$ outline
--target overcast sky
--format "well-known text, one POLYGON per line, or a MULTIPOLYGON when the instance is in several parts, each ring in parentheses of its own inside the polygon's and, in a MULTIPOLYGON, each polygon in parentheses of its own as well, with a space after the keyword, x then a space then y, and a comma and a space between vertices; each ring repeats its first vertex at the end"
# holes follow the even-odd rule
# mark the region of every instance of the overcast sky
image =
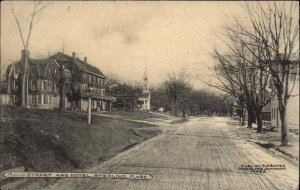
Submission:
MULTIPOLYGON (((213 65, 213 60, 210 55, 214 47, 219 45, 216 33, 220 32, 222 24, 229 21, 232 15, 243 17, 245 13, 240 2, 156 2, 136 2, 132 1, 126 2, 104 2, 92 1, 88 2, 72 1, 61 2, 55 1, 43 14, 39 23, 34 27, 29 49, 32 58, 42 58, 62 50, 64 38, 66 43, 65 53, 71 55, 73 51, 79 53, 79 58, 87 57, 89 63, 98 67, 103 73, 115 73, 125 80, 134 81, 141 81, 146 65, 148 72, 150 85, 155 86, 163 80, 167 72, 175 72, 182 68, 186 69, 194 75, 198 74, 208 82, 213 74, 209 68, 213 65)), ((6 64, 20 58, 22 46, 18 30, 12 15, 9 2, 1 2, 1 63, 6 64)), ((29 0, 25 2, 13 2, 16 12, 22 19, 23 29, 26 25, 26 19, 33 5, 29 0)), ((198 80, 193 79, 191 84, 196 88, 207 87, 198 80)))

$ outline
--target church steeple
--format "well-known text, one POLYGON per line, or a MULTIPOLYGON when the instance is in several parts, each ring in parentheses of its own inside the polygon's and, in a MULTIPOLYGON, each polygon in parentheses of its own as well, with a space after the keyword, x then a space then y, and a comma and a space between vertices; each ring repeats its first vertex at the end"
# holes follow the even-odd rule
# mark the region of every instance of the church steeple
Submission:
POLYGON ((148 78, 147 71, 147 67, 145 67, 145 70, 143 78, 143 82, 142 93, 139 95, 138 99, 141 103, 142 101, 141 109, 144 111, 150 111, 151 104, 150 103, 151 98, 150 91, 148 84, 149 83, 148 78))
POLYGON ((147 67, 145 67, 144 77, 144 81, 147 81, 148 80, 147 71, 147 67))
POLYGON ((149 92, 148 81, 147 71, 147 67, 145 67, 145 70, 143 78, 144 79, 143 82, 143 92, 149 92))

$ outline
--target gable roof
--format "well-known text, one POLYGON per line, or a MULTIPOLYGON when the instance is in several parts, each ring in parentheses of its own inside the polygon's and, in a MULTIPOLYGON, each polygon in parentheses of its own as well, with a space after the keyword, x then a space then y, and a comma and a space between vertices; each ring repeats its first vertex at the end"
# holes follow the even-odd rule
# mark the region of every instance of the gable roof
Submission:
MULTIPOLYGON (((37 69, 38 75, 41 77, 43 77, 46 69, 47 64, 52 60, 48 58, 44 59, 33 59, 29 58, 28 63, 29 63, 29 67, 36 67, 37 69)), ((14 67, 18 67, 20 72, 22 73, 24 69, 24 63, 20 60, 19 60, 7 66, 7 72, 11 72, 9 71, 14 67)))
MULTIPOLYGON (((45 71, 47 67, 48 64, 54 59, 62 59, 70 62, 71 63, 75 64, 78 68, 80 70, 87 73, 98 76, 102 78, 106 78, 106 77, 98 68, 91 65, 77 58, 73 58, 73 57, 60 52, 59 52, 46 59, 33 59, 29 58, 29 67, 36 67, 37 69, 38 74, 40 77, 44 77, 45 71)), ((20 60, 8 65, 7 69, 7 73, 11 69, 13 65, 18 67, 19 68, 21 73, 24 69, 24 65, 22 61, 20 60)))
POLYGON ((263 108, 262 112, 271 112, 271 103, 269 103, 263 108))
POLYGON ((35 65, 37 69, 38 73, 40 77, 44 77, 47 66, 47 64, 51 62, 51 59, 47 58, 48 59, 31 60, 29 61, 33 64, 31 65, 35 65))
POLYGON ((60 52, 59 52, 50 57, 58 58, 59 56, 60 60, 62 58, 68 60, 70 62, 75 64, 80 70, 85 72, 88 73, 98 76, 103 77, 101 78, 106 78, 106 77, 98 68, 91 65, 86 62, 83 61, 78 58, 73 58, 73 57, 60 52))
POLYGON ((103 78, 106 78, 106 76, 97 68, 87 63, 85 63, 85 62, 78 59, 74 59, 75 64, 79 67, 78 68, 88 73, 97 75, 103 78))

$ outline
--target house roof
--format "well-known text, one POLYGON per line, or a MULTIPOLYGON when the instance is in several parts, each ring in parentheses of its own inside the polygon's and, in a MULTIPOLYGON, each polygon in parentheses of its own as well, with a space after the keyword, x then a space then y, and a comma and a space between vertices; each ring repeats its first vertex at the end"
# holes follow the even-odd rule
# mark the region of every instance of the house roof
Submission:
MULTIPOLYGON (((48 58, 46 59, 31 59, 31 58, 27 61, 29 61, 29 67, 36 67, 39 75, 40 77, 44 76, 45 71, 47 64, 52 60, 48 58)), ((20 60, 18 61, 17 61, 13 63, 8 66, 7 71, 8 72, 10 71, 13 65, 14 65, 20 69, 20 71, 21 73, 24 69, 24 65, 22 61, 20 60)))
POLYGON ((83 61, 78 58, 73 58, 73 57, 60 52, 59 52, 50 57, 55 57, 55 58, 59 57, 60 58, 64 58, 73 63, 81 70, 85 72, 99 76, 103 78, 107 78, 106 77, 98 68, 91 65, 83 61))
POLYGON ((31 64, 36 66, 37 68, 37 69, 39 76, 44 76, 46 68, 48 63, 51 62, 51 59, 47 58, 48 59, 44 59, 32 60, 34 59, 30 60, 30 62, 31 64))
MULTIPOLYGON (((59 52, 46 59, 33 59, 29 58, 29 66, 36 66, 39 76, 42 77, 44 76, 47 65, 49 63, 54 59, 52 58, 59 58, 60 60, 62 59, 74 64, 82 71, 88 73, 98 76, 102 78, 106 78, 106 77, 98 68, 91 65, 77 58, 73 58, 73 57, 60 52, 59 52)), ((7 71, 8 73, 11 69, 13 65, 17 66, 20 70, 21 73, 24 69, 24 65, 22 61, 20 60, 19 60, 15 62, 9 65, 8 64, 7 71)))
POLYGON ((262 112, 271 112, 271 103, 269 103, 263 108, 262 112))
POLYGON ((88 73, 97 75, 101 77, 106 78, 106 76, 97 68, 85 62, 78 59, 74 59, 75 64, 79 67, 78 68, 88 73))

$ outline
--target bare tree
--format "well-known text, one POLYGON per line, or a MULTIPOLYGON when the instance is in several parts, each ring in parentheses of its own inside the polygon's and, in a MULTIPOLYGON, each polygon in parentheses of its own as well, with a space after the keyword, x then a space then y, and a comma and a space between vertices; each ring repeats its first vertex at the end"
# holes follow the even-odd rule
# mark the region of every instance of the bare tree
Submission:
MULTIPOLYGON (((295 85, 296 77, 289 77, 294 74, 297 75, 297 71, 299 67, 299 4, 296 2, 269 2, 265 4, 258 3, 254 4, 246 4, 245 6, 250 23, 250 28, 244 25, 236 19, 235 27, 226 27, 227 31, 235 42, 240 44, 250 52, 252 56, 260 62, 260 64, 254 66, 271 74, 273 86, 278 100, 281 125, 281 141, 282 145, 288 145, 289 139, 288 141, 287 110, 288 99, 293 96, 292 92, 295 85)), ((242 57, 245 61, 249 61, 247 57, 242 57)))
MULTIPOLYGON (((238 113, 240 117, 241 125, 245 125, 245 113, 244 109, 247 109, 248 113, 252 113, 253 111, 252 107, 248 106, 250 105, 250 99, 248 95, 247 97, 247 89, 243 88, 245 87, 242 83, 241 74, 240 76, 241 70, 236 68, 235 69, 235 65, 231 65, 231 61, 230 59, 226 59, 226 56, 222 55, 220 55, 216 50, 215 52, 216 56, 214 56, 218 63, 214 68, 217 79, 218 79, 220 84, 209 84, 209 85, 217 88, 231 95, 237 100, 237 104, 239 108, 239 112, 238 113)), ((248 120, 248 127, 252 128, 252 125, 251 120, 248 120)), ((248 118, 252 118, 252 115, 248 115, 248 118)))
MULTIPOLYGON (((163 90, 164 92, 167 96, 170 104, 171 110, 171 114, 177 116, 178 116, 178 110, 179 106, 182 102, 188 91, 191 89, 189 83, 190 78, 188 73, 184 70, 182 70, 178 73, 172 73, 167 75, 167 80, 163 82, 163 90)), ((183 115, 185 118, 185 107, 186 109, 185 105, 182 109, 183 109, 183 115)))
POLYGON ((248 112, 248 127, 252 128, 251 127, 253 119, 253 110, 256 116, 257 126, 257 132, 261 133, 262 129, 262 122, 261 113, 263 108, 270 102, 273 97, 273 95, 267 91, 267 87, 269 83, 270 77, 269 78, 270 73, 262 70, 262 67, 260 67, 260 62, 254 59, 247 58, 248 62, 243 58, 249 56, 248 52, 241 47, 235 46, 237 47, 231 47, 235 51, 230 55, 223 56, 215 49, 215 57, 219 64, 218 71, 221 75, 224 82, 224 80, 230 85, 222 83, 222 87, 229 91, 234 95, 238 95, 237 97, 241 99, 240 102, 244 102, 246 108, 248 112), (239 54, 234 53, 239 51, 239 54), (254 64, 257 67, 253 67, 254 64))
POLYGON ((103 88, 104 88, 107 93, 110 94, 110 90, 114 87, 118 86, 119 85, 121 80, 120 80, 118 75, 113 73, 108 73, 110 74, 106 74, 107 79, 106 77, 105 82, 102 87, 103 88))
POLYGON ((224 116, 230 114, 232 109, 232 103, 228 95, 219 94, 213 93, 209 91, 206 89, 201 89, 199 90, 192 90, 187 97, 188 99, 188 105, 190 113, 191 114, 196 116, 197 115, 205 115, 216 114, 220 116, 224 116))
POLYGON ((30 19, 28 33, 26 37, 22 29, 19 18, 15 11, 12 1, 10 1, 11 5, 11 10, 18 28, 18 29, 22 43, 24 50, 24 69, 22 79, 22 93, 21 97, 22 106, 25 107, 28 105, 28 75, 29 59, 28 55, 30 42, 31 37, 34 26, 40 21, 40 14, 53 2, 47 2, 33 1, 33 9, 30 15, 30 19))

